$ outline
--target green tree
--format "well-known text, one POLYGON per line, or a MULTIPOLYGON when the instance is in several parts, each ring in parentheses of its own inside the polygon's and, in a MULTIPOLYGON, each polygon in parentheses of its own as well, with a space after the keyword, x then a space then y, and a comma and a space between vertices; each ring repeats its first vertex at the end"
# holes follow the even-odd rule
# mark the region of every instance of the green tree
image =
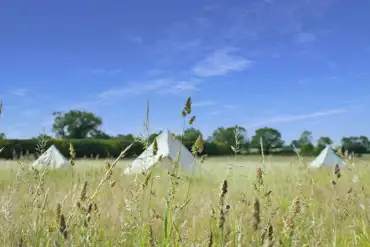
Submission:
POLYGON ((299 140, 292 140, 290 145, 293 147, 294 146, 296 148, 300 148, 301 146, 299 140))
POLYGON ((111 136, 103 131, 98 129, 97 130, 93 130, 91 133, 91 138, 98 139, 112 139, 112 136, 111 136))
POLYGON ((180 140, 182 137, 183 142, 185 143, 194 144, 198 137, 203 135, 202 134, 201 131, 196 129, 192 127, 189 128, 184 130, 183 136, 178 136, 180 140))
POLYGON ((158 131, 160 132, 150 134, 150 136, 148 138, 149 143, 151 144, 157 136, 161 134, 163 131, 158 131))
POLYGON ((121 134, 120 134, 116 136, 116 139, 123 140, 121 141, 126 141, 130 143, 131 143, 135 141, 135 137, 131 134, 125 134, 127 135, 121 134))
POLYGON ((325 145, 331 145, 333 142, 330 137, 320 137, 318 141, 317 140, 317 145, 315 149, 315 153, 318 154, 327 146, 325 145))
POLYGON ((238 126, 232 126, 234 127, 223 128, 225 127, 220 127, 215 130, 212 135, 210 139, 211 142, 222 144, 226 146, 231 150, 231 146, 235 146, 236 143, 235 134, 237 130, 239 133, 238 141, 245 149, 248 145, 248 141, 246 137, 246 129, 242 127, 238 126))
POLYGON ((253 147, 257 148, 261 151, 261 140, 262 138, 263 149, 264 153, 269 153, 272 149, 276 148, 280 148, 283 147, 284 142, 282 139, 281 134, 277 129, 266 127, 264 127, 256 130, 255 134, 252 138, 251 143, 253 147))
POLYGON ((369 139, 365 136, 354 136, 350 137, 343 137, 341 141, 342 141, 342 147, 345 151, 346 150, 351 153, 352 152, 359 154, 365 153, 369 151, 369 139))
POLYGON ((365 147, 368 152, 370 148, 370 141, 368 137, 364 136, 361 136, 359 137, 360 141, 364 147, 365 147))
POLYGON ((0 132, 0 140, 2 140, 6 139, 6 135, 4 133, 0 132))
POLYGON ((313 154, 315 150, 315 146, 311 143, 308 143, 300 147, 300 153, 303 155, 311 155, 313 154))
POLYGON ((34 139, 40 139, 49 140, 54 139, 52 137, 46 134, 39 134, 38 136, 31 138, 34 139))
POLYGON ((299 141, 299 143, 301 147, 305 145, 312 144, 312 138, 313 140, 312 133, 312 132, 307 130, 304 130, 301 135, 298 141, 299 141))
POLYGON ((312 142, 313 137, 312 136, 312 132, 307 130, 306 130, 304 131, 303 131, 298 141, 299 143, 300 149, 300 153, 304 155, 311 154, 313 154, 315 148, 312 142))
POLYGON ((198 130, 192 127, 188 127, 190 128, 185 129, 183 135, 179 135, 175 137, 182 142, 190 151, 192 147, 199 136, 203 136, 200 130, 198 130))
POLYGON ((71 110, 66 113, 58 112, 54 112, 53 115, 54 116, 53 131, 58 137, 63 138, 74 138, 78 139, 89 138, 93 138, 97 134, 101 134, 99 128, 102 124, 102 119, 91 112, 75 110, 71 110))

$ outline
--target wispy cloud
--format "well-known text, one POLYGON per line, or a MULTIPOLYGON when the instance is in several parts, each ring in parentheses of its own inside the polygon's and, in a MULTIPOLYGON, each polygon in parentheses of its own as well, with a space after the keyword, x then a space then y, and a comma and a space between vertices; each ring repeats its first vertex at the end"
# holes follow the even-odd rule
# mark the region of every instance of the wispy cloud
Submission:
POLYGON ((160 69, 151 69, 149 70, 145 73, 149 76, 152 76, 153 77, 162 75, 163 77, 163 73, 164 75, 167 71, 160 69))
POLYGON ((251 65, 251 61, 247 59, 240 56, 235 55, 231 54, 236 50, 234 49, 219 49, 214 52, 198 63, 193 69, 193 73, 198 76, 203 77, 208 77, 213 76, 224 75, 234 71, 241 71, 247 69, 251 65))
POLYGON ((222 107, 228 109, 235 109, 239 108, 239 105, 233 104, 223 104, 222 107))
POLYGON ((199 107, 212 106, 216 104, 216 102, 214 101, 198 101, 200 102, 195 102, 191 105, 194 107, 199 107))
POLYGON ((189 40, 187 41, 182 41, 172 42, 170 45, 175 49, 173 50, 180 51, 188 51, 188 50, 196 48, 200 46, 201 44, 200 40, 189 40))
POLYGON ((40 110, 38 109, 25 109, 20 111, 20 115, 27 117, 29 117, 34 116, 40 112, 40 110))
POLYGON ((222 112, 222 111, 214 111, 209 114, 213 116, 217 116, 223 113, 222 112))
POLYGON ((309 84, 313 81, 311 78, 303 78, 299 80, 298 81, 298 85, 303 86, 309 84))
POLYGON ((92 69, 91 72, 92 74, 101 75, 107 75, 112 76, 120 74, 123 72, 122 68, 111 69, 107 69, 102 68, 98 69, 92 69))
POLYGON ((317 38, 315 34, 314 33, 306 32, 302 32, 298 34, 295 37, 296 42, 300 44, 310 43, 316 41, 317 38))
POLYGON ((174 82, 167 88, 165 88, 159 91, 160 94, 166 94, 168 93, 175 94, 191 91, 198 91, 201 89, 198 87, 198 83, 201 81, 177 81, 179 82, 174 82))
POLYGON ((131 35, 126 38, 126 39, 131 42, 135 44, 142 45, 144 41, 142 37, 140 36, 135 35, 131 35))
POLYGON ((97 98, 104 100, 117 97, 139 95, 151 92, 159 93, 163 94, 164 93, 175 93, 187 91, 193 91, 199 89, 197 85, 200 82, 196 80, 183 81, 179 81, 170 79, 159 79, 157 80, 151 80, 153 81, 125 84, 127 85, 117 88, 112 88, 104 91, 99 94, 97 98))
POLYGON ((297 115, 279 116, 273 118, 267 119, 263 121, 250 124, 246 125, 249 127, 253 127, 262 126, 267 124, 278 123, 289 122, 293 122, 301 120, 316 118, 345 113, 348 112, 344 109, 329 109, 331 110, 320 111, 312 113, 306 114, 297 115))
POLYGON ((23 88, 18 88, 20 89, 13 90, 11 93, 13 95, 22 97, 27 95, 26 94, 29 92, 29 89, 23 88))
POLYGON ((227 110, 236 109, 239 107, 238 105, 234 104, 224 104, 216 101, 210 100, 207 100, 203 101, 195 102, 191 105, 194 107, 206 107, 217 106, 219 112, 223 112, 227 110))

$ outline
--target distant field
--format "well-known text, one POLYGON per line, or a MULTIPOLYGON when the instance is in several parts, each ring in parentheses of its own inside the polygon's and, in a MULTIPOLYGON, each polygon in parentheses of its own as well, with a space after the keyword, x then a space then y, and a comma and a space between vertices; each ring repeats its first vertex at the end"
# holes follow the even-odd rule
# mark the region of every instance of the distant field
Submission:
MULTIPOLYGON (((210 158, 201 165, 203 173, 194 175, 192 180, 180 171, 180 177, 176 186, 173 178, 158 170, 151 174, 139 175, 137 182, 134 176, 121 175, 123 170, 132 160, 128 159, 121 160, 113 170, 112 177, 99 187, 99 183, 105 175, 105 160, 77 160, 74 168, 69 167, 55 171, 50 171, 43 178, 41 173, 37 176, 27 169, 21 172, 19 164, 15 161, 0 161, 0 223, 0 238, 3 246, 163 246, 164 242, 169 246, 239 246, 259 246, 263 242, 268 246, 332 246, 335 241, 337 246, 369 246, 370 222, 367 213, 370 207, 369 169, 366 164, 370 161, 369 157, 353 160, 350 164, 352 171, 343 170, 342 175, 334 186, 331 181, 336 179, 332 171, 323 169, 311 170, 304 168, 297 157, 266 156, 264 167, 263 184, 255 187, 257 181, 256 168, 261 167, 261 158, 257 156, 210 158), (221 196, 221 184, 225 179, 229 182, 225 197, 221 196), (174 186, 176 190, 174 200, 170 202, 165 199, 174 186), (99 191, 90 203, 86 201, 100 187, 99 191), (82 185, 88 180, 86 198, 82 185), (189 201, 185 204, 189 187, 189 201), (171 206, 166 210, 166 200, 171 206), (265 227, 270 234, 263 234, 265 227), (57 205, 61 205, 61 209, 57 211, 57 205)), ((313 158, 304 158, 308 162, 313 158)))

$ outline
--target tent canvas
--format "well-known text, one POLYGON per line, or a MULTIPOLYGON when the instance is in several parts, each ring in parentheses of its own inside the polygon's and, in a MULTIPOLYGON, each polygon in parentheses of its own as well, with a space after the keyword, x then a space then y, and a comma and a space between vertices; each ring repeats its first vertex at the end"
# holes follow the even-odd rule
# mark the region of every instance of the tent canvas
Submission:
POLYGON ((179 151, 180 153, 179 162, 179 166, 183 168, 189 173, 192 173, 195 163, 194 157, 188 149, 178 140, 173 138, 169 131, 165 131, 156 137, 158 149, 157 154, 153 156, 153 143, 138 157, 134 160, 130 167, 126 168, 124 171, 125 174, 138 173, 146 170, 158 163, 160 156, 162 159, 159 163, 159 165, 162 169, 167 170, 172 166, 173 162, 176 158, 179 151))
POLYGON ((50 169, 55 169, 60 168, 64 166, 68 166, 69 164, 68 160, 66 159, 54 145, 51 145, 32 165, 33 168, 40 169, 48 165, 50 169))
POLYGON ((343 167, 345 164, 345 163, 333 150, 328 144, 315 159, 310 164, 311 167, 320 167, 324 166, 325 167, 329 167, 334 168, 338 163, 339 167, 343 167))

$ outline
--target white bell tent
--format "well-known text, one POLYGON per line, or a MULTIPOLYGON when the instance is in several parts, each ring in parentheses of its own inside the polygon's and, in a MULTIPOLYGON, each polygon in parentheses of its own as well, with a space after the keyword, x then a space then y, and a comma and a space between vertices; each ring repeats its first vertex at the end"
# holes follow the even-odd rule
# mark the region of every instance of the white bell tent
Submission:
POLYGON ((333 168, 338 164, 339 167, 341 167, 345 166, 345 162, 337 155, 329 145, 327 145, 321 152, 310 164, 311 167, 323 167, 321 166, 333 168))
POLYGON ((64 166, 68 166, 69 162, 60 152, 54 145, 51 145, 32 165, 33 168, 39 169, 43 168, 48 165, 49 169, 56 169, 60 168, 64 166))
POLYGON ((134 160, 130 167, 126 168, 124 171, 125 174, 139 173, 148 169, 154 165, 158 163, 158 166, 165 170, 168 170, 172 167, 173 163, 180 151, 179 164, 180 168, 181 167, 189 173, 192 173, 195 163, 195 159, 191 152, 178 140, 173 138, 168 130, 161 133, 161 134, 156 137, 157 142, 158 150, 156 155, 153 154, 153 143, 138 157, 134 160), (163 157, 162 158, 159 163, 159 157, 163 157))

